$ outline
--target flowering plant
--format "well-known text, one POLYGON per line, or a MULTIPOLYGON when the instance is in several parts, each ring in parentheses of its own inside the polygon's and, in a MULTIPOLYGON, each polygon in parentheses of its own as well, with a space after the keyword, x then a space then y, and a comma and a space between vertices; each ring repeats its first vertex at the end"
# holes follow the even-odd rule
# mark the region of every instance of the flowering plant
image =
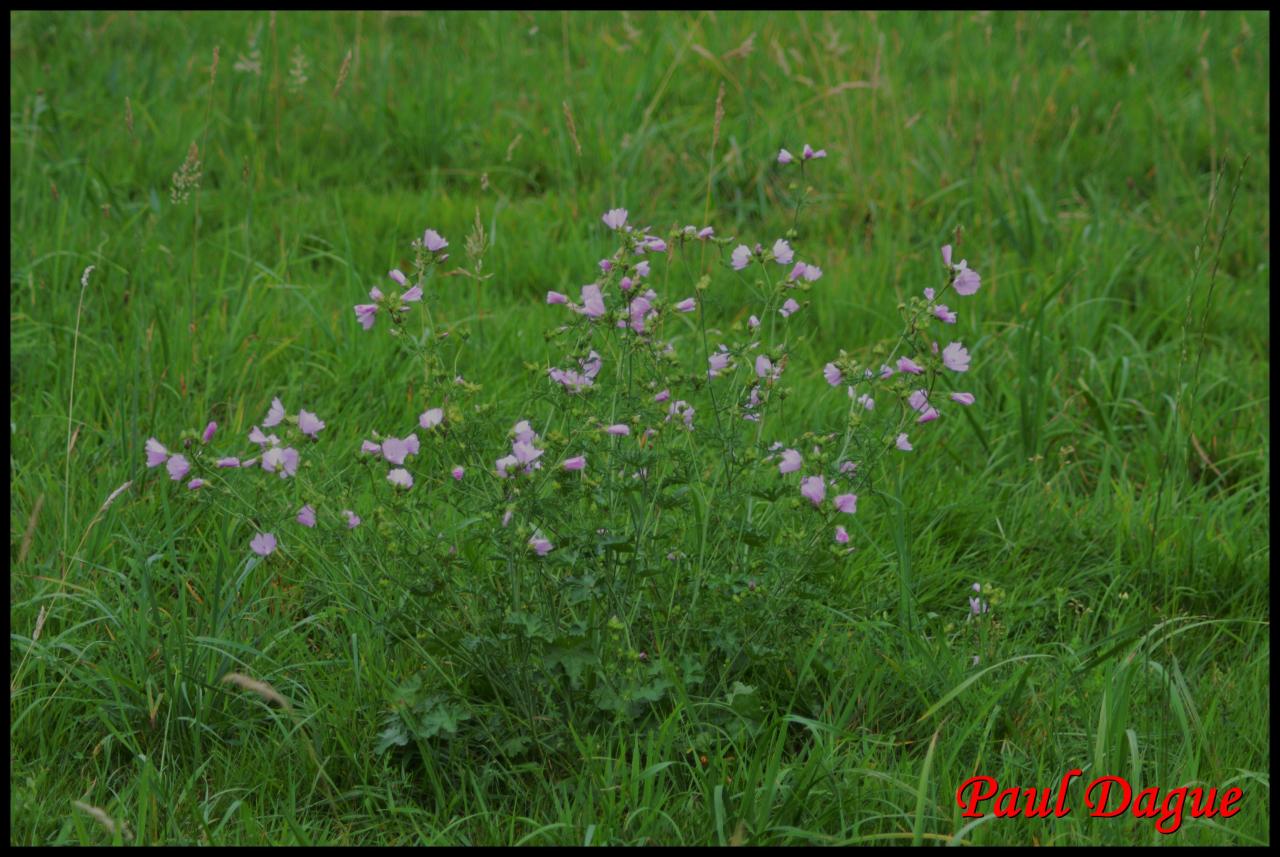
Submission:
MULTIPOLYGON (((539 370, 538 392, 525 412, 504 414, 457 371, 465 338, 434 322, 431 308, 450 243, 431 228, 415 243, 411 274, 396 269, 353 310, 361 335, 392 335, 404 349, 400 366, 420 373, 421 411, 395 426, 364 426, 359 448, 334 451, 309 474, 307 463, 327 424, 305 408, 290 415, 279 397, 237 450, 205 455, 217 427, 211 423, 189 458, 148 440, 147 466, 164 466, 172 480, 243 503, 242 516, 255 524, 246 547, 263 562, 287 562, 317 551, 344 547, 394 601, 393 633, 423 654, 424 669, 399 688, 379 748, 479 729, 508 754, 543 740, 538 715, 505 725, 495 712, 525 711, 531 698, 579 723, 596 716, 636 718, 673 692, 722 697, 743 718, 754 674, 792 659, 796 628, 817 627, 816 614, 839 591, 860 541, 858 521, 887 458, 906 455, 976 397, 961 387, 972 360, 966 347, 945 334, 959 315, 951 306, 979 291, 981 277, 944 245, 939 282, 900 306, 903 328, 893 342, 838 351, 823 367, 803 367, 795 349, 810 311, 808 295, 835 279, 818 265, 797 227, 769 243, 743 242, 697 224, 663 230, 634 224, 630 210, 614 207, 600 218, 613 247, 576 295, 548 290, 544 300, 563 314, 548 336, 561 355, 539 370), (819 371, 838 402, 826 426, 797 435, 787 431, 786 407, 793 375, 819 371), (235 485, 231 472, 259 471, 256 492, 235 485), (350 478, 361 467, 370 479, 350 478)), ((485 240, 479 224, 466 252, 478 279, 485 240)), ((800 160, 781 150, 779 169, 827 156, 806 145, 800 160)))

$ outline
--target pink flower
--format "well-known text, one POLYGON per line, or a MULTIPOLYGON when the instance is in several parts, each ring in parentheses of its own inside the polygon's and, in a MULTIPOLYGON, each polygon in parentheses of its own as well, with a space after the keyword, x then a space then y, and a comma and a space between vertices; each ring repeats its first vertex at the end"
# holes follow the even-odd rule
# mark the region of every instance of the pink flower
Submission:
POLYGON ((412 454, 408 442, 394 437, 389 437, 382 442, 381 447, 381 451, 384 458, 390 463, 394 465, 403 465, 406 455, 412 454))
POLYGON ((783 317, 787 317, 800 309, 800 305, 793 299, 789 298, 787 300, 779 310, 779 312, 783 317))
POLYGON ((902 451, 912 451, 913 448, 909 441, 906 433, 900 433, 896 439, 895 444, 898 449, 902 451))
POLYGON ((951 267, 952 263, 951 261, 952 257, 952 248, 950 244, 942 246, 941 253, 944 263, 947 267, 951 267))
POLYGON ((206 444, 212 440, 217 429, 217 422, 210 421, 207 425, 202 435, 202 442, 206 444))
MULTIPOLYGON (((417 302, 422 299, 423 293, 421 286, 415 285, 401 295, 401 300, 408 302, 417 302)), ((407 307, 401 307, 402 311, 407 307)))
POLYGON ((637 247, 637 252, 646 251, 659 253, 664 252, 668 249, 666 243, 663 239, 655 237, 651 237, 642 244, 637 247))
POLYGON ((751 262, 751 249, 745 245, 738 245, 731 254, 731 265, 736 270, 742 270, 751 262))
POLYGON ((950 399, 962 405, 968 406, 974 404, 975 398, 972 393, 964 392, 954 392, 950 394, 950 399))
POLYGON ((325 428, 326 424, 322 421, 313 413, 304 410, 300 410, 298 416, 298 425, 300 430, 303 434, 314 438, 318 438, 318 432, 325 428))
POLYGON ((777 158, 777 162, 780 164, 789 164, 794 160, 793 156, 784 148, 779 151, 777 158))
POLYGON ((399 285, 403 287, 403 286, 407 285, 407 277, 398 269, 393 269, 388 274, 389 277, 399 285))
POLYGON ((440 424, 443 419, 443 412, 442 408, 432 408, 423 412, 418 419, 421 427, 429 430, 440 424))
POLYGON ((857 400, 867 411, 871 411, 875 409, 875 402, 874 398, 867 394, 860 395, 857 400))
POLYGON ((530 443, 517 441, 513 446, 512 452, 518 463, 526 468, 526 471, 540 458, 544 451, 535 447, 530 443))
POLYGON ((189 471, 190 465, 187 459, 182 455, 178 454, 170 457, 167 462, 166 467, 172 481, 180 481, 189 471))
MULTIPOLYGON (((652 302, 658 295, 650 288, 643 294, 632 300, 629 306, 630 326, 637 334, 645 331, 645 321, 657 313, 652 311, 652 302)), ((624 326, 621 320, 618 325, 620 327, 624 326)))
POLYGON ((597 318, 605 314, 606 310, 600 288, 597 284, 589 284, 583 286, 581 290, 581 297, 584 305, 580 308, 575 307, 575 310, 592 318, 597 318))
POLYGON ((802 157, 806 160, 813 159, 824 158, 828 155, 825 150, 813 150, 809 144, 805 144, 802 151, 802 157))
POLYGON ((272 400, 267 417, 263 420, 262 425, 265 429, 281 423, 285 415, 285 411, 280 399, 277 397, 272 400))
POLYGON ((236 457, 225 457, 223 458, 219 458, 216 462, 216 466, 220 468, 238 468, 240 465, 240 460, 236 457))
POLYGON ((817 265, 807 264, 802 273, 803 278, 809 282, 814 282, 821 278, 823 272, 817 265))
POLYGON ((839 465, 839 472, 843 474, 850 475, 856 471, 857 464, 854 462, 846 460, 839 465))
POLYGON ((373 304, 366 304, 364 305, 355 305, 353 308, 358 321, 365 331, 373 328, 378 307, 373 304))
POLYGON ((563 304, 568 303, 568 297, 561 293, 554 291, 548 291, 546 297, 546 303, 550 305, 553 304, 563 304))
POLYGON ((840 384, 843 376, 839 369, 833 363, 829 362, 824 367, 823 373, 825 379, 829 385, 836 386, 840 384))
POLYGON ((548 539, 536 534, 528 542, 529 546, 533 548, 538 556, 544 556, 552 550, 554 546, 548 539))
POLYGON ((696 237, 700 240, 706 240, 710 238, 714 235, 714 229, 710 225, 699 230, 696 237))
POLYGON ((838 525, 835 530, 834 540, 840 544, 847 544, 850 538, 846 529, 842 526, 838 525))
POLYGON ((598 264, 602 272, 607 273, 611 271, 613 267, 613 263, 609 260, 605 259, 601 259, 598 264))
POLYGON ((634 285, 632 278, 623 276, 619 282, 619 289, 623 291, 629 291, 634 285))
POLYGON ((274 444, 278 444, 278 439, 274 434, 267 437, 256 425, 251 428, 248 438, 249 441, 257 444, 263 446, 269 443, 274 444))
POLYGON ((945 347, 942 352, 942 359, 945 366, 949 369, 956 372, 964 372, 969 369, 970 355, 960 342, 952 342, 945 347))
POLYGON ((278 472, 281 478, 285 478, 295 475, 299 462, 298 452, 292 448, 282 448, 277 446, 265 451, 262 457, 261 467, 268 472, 278 472))
POLYGON ((381 452, 381 447, 379 444, 369 440, 363 440, 361 447, 361 452, 366 453, 377 454, 381 452))
POLYGON ((904 372, 914 374, 922 374, 924 369, 908 357, 900 357, 897 363, 898 370, 904 372))
POLYGON ((309 528, 314 528, 316 525, 316 517, 314 508, 308 504, 302 507, 298 513, 296 519, 298 523, 309 528))
POLYGON ((946 305, 939 304, 933 308, 932 313, 943 322, 949 324, 954 324, 958 321, 956 313, 950 311, 946 305))
POLYGON ((956 274, 952 284, 958 294, 966 297, 977 292, 980 286, 980 277, 978 273, 968 268, 966 260, 962 260, 954 269, 956 274))
POLYGON ((190 490, 196 490, 202 487, 206 484, 204 480, 196 478, 188 482, 186 487, 190 490))
POLYGON ((765 378, 773 368, 773 364, 767 356, 763 355, 758 355, 755 362, 755 369, 756 373, 759 378, 765 378))
POLYGON ((519 460, 513 455, 508 455, 495 461, 495 468, 497 475, 501 478, 508 478, 511 469, 519 466, 519 460))
POLYGON ((761 323, 758 317, 753 314, 749 317, 748 324, 750 328, 755 329, 759 328, 761 323))
POLYGON ((687 313, 695 311, 696 307, 696 300, 693 297, 682 300, 674 306, 677 311, 687 313))
POLYGON ((610 210, 603 215, 602 219, 606 226, 614 231, 620 229, 625 225, 628 215, 627 209, 617 208, 610 210))
POLYGON ((412 433, 404 439, 408 454, 417 455, 420 447, 419 441, 415 433, 412 433))
POLYGON ((644 277, 650 275, 650 265, 649 261, 645 260, 638 263, 635 267, 635 273, 636 277, 644 277))
POLYGON ((422 242, 424 247, 430 252, 435 253, 447 247, 449 243, 439 233, 431 229, 426 229, 424 233, 422 242))
POLYGON ((156 438, 152 437, 146 441, 145 448, 147 458, 146 467, 151 468, 164 464, 169 457, 169 453, 166 449, 156 438))
POLYGON ((923 289, 923 294, 928 301, 933 301, 935 296, 935 291, 932 287, 927 287, 923 289))
POLYGON ((855 514, 857 507, 857 496, 851 493, 847 493, 836 496, 833 501, 837 511, 847 514, 855 514))
POLYGON ((382 292, 374 285, 370 290, 369 294, 371 300, 374 300, 375 302, 382 301, 384 296, 382 292))
POLYGON ((347 523, 348 529, 355 529, 361 522, 361 518, 351 510, 342 510, 342 514, 347 518, 347 523))
POLYGON ((582 471, 585 467, 585 457, 580 455, 565 460, 562 464, 563 468, 568 471, 582 471))
POLYGON ((501 520, 502 527, 506 528, 509 524, 512 518, 513 514, 513 509, 508 508, 505 512, 501 520))
POLYGON ((924 411, 928 406, 928 395, 926 390, 919 389, 912 392, 908 398, 908 403, 911 408, 916 411, 924 411))
POLYGON ((715 378, 729 366, 731 356, 727 351, 721 350, 708 357, 709 368, 708 377, 715 378))
POLYGON ((265 558, 277 549, 277 541, 275 536, 270 533, 260 533, 251 540, 250 546, 253 552, 265 558))
POLYGON ((521 420, 514 426, 512 431, 515 439, 518 442, 531 443, 537 436, 527 420, 521 420))
POLYGON ((462 481, 465 472, 463 467, 459 466, 455 466, 451 472, 452 477, 457 481, 462 481))
POLYGON ((794 252, 786 240, 778 239, 773 246, 772 251, 774 259, 777 263, 785 265, 790 264, 794 256, 794 252))
POLYGON ((605 428, 606 433, 617 436, 626 436, 630 435, 630 426, 620 423, 611 425, 605 428))
POLYGON ((653 401, 656 403, 666 402, 670 397, 670 393, 669 389, 665 389, 654 396, 653 401))
POLYGON ((927 407, 921 414, 917 420, 917 424, 924 424, 938 419, 940 415, 938 411, 932 407, 927 407))
POLYGON ((411 474, 405 468, 395 468, 390 471, 387 476, 387 480, 397 487, 402 487, 407 489, 412 487, 413 481, 411 474))
POLYGON ((802 458, 799 452, 793 449, 785 449, 781 455, 781 460, 778 467, 780 473, 785 474, 797 471, 802 465, 802 458))
POLYGON ((816 506, 820 505, 825 496, 825 482, 821 476, 810 476, 802 479, 800 489, 802 495, 808 499, 816 506))

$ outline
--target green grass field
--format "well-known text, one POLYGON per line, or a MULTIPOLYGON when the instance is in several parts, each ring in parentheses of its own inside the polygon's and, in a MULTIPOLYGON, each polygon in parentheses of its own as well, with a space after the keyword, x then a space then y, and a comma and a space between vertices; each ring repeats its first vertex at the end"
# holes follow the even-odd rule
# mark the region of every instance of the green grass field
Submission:
MULTIPOLYGON (((1261 13, 141 14, 11 13, 10 843, 673 844, 1256 844, 1269 842, 1269 16, 1261 13), (476 221, 489 237, 485 282, 451 278, 431 308, 436 322, 466 333, 456 359, 501 430, 530 413, 560 346, 542 335, 565 315, 542 301, 548 289, 576 295, 611 246, 599 216, 622 205, 642 224, 714 224, 719 235, 779 236, 789 227, 794 178, 774 158, 809 143, 831 153, 805 175, 816 193, 803 215, 804 236, 827 274, 808 294, 808 336, 795 343, 785 424, 798 434, 831 411, 822 363, 897 331, 896 306, 934 281, 940 245, 956 240, 984 280, 956 326, 978 358, 967 379, 978 403, 915 452, 885 501, 865 497, 854 552, 827 604, 791 629, 796 643, 740 687, 677 684, 638 719, 570 719, 520 690, 520 662, 491 667, 512 680, 508 706, 460 700, 473 724, 513 718, 529 730, 502 743, 434 737, 380 752, 379 735, 416 683, 459 674, 431 646, 446 622, 415 618, 467 582, 416 565, 368 524, 339 546, 249 562, 248 529, 145 468, 144 442, 217 422, 224 437, 243 437, 277 395, 328 420, 327 444, 354 449, 369 426, 407 425, 426 404, 387 336, 365 335, 351 312, 426 226, 448 236, 457 262, 476 221), (962 818, 955 790, 975 774, 1020 787, 1052 787, 1072 767, 1150 787, 1240 787, 1240 812, 1157 833, 1151 818, 1089 818, 1077 780, 1065 818, 962 818), (293 703, 287 710, 220 680, 231 671, 263 679, 293 703), (194 142, 202 174, 184 202, 174 202, 174 179, 194 142), (990 615, 968 622, 972 582, 989 594, 990 615), (115 819, 114 834, 77 801, 115 819)), ((684 654, 712 670, 723 654, 702 649, 684 654)))

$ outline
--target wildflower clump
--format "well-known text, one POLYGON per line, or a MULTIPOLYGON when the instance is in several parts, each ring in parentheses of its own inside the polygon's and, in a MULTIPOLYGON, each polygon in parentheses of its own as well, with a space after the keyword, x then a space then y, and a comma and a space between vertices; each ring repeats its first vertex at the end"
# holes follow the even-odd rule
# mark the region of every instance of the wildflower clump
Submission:
MULTIPOLYGON (((391 269, 353 310, 352 336, 391 335, 401 350, 394 371, 414 376, 413 402, 393 425, 343 427, 361 439, 343 449, 331 449, 328 423, 304 408, 291 415, 277 397, 244 446, 187 458, 150 439, 146 464, 217 489, 220 471, 268 473, 240 513, 254 525, 249 550, 265 559, 289 541, 285 556, 369 546, 360 567, 402 562, 402 589, 432 594, 402 600, 399 615, 415 631, 406 637, 454 666, 450 676, 422 673, 401 689, 408 702, 391 711, 378 747, 405 745, 425 721, 404 711, 472 711, 454 729, 510 737, 513 752, 526 745, 528 723, 502 719, 535 699, 562 719, 643 718, 677 686, 717 694, 791 662, 799 635, 816 632, 868 541, 861 519, 878 508, 878 475, 887 461, 905 464, 977 398, 966 382, 977 365, 969 346, 951 332, 982 279, 944 245, 940 280, 902 304, 902 330, 890 345, 853 344, 811 366, 796 349, 810 319, 810 294, 842 281, 798 229, 801 200, 790 232, 742 239, 708 224, 654 228, 617 205, 593 221, 604 250, 597 264, 545 292, 553 356, 540 365, 519 413, 475 399, 482 389, 458 374, 464 338, 432 312, 449 254, 449 240, 430 227, 413 243, 413 264, 391 269), (785 403, 798 383, 827 389, 829 406, 820 424, 799 431, 785 403)), ((805 144, 798 158, 781 149, 779 167, 818 168, 827 151, 805 144)), ((481 270, 484 241, 469 241, 467 256, 475 273, 481 270)))

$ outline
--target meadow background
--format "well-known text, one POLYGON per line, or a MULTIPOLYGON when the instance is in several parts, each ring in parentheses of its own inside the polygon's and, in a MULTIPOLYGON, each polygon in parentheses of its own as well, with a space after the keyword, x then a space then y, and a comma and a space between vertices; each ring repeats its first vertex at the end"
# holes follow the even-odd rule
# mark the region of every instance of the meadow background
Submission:
POLYGON ((1254 843, 1269 842, 1269 16, 1259 13, 142 14, 14 12, 10 14, 11 843, 104 843, 113 837, 73 802, 101 807, 138 842, 229 843, 1254 843), (718 233, 763 240, 788 226, 776 150, 808 143, 831 154, 807 174, 818 195, 803 224, 826 275, 811 294, 815 334, 797 347, 795 426, 831 403, 819 367, 837 352, 894 332, 897 303, 936 280, 938 248, 962 229, 960 252, 984 277, 958 325, 976 355, 974 420, 917 449, 900 514, 880 516, 833 600, 821 670, 806 650, 765 695, 747 740, 708 738, 711 706, 674 704, 646 726, 574 730, 556 757, 374 752, 392 698, 422 659, 392 614, 403 599, 359 597, 344 565, 309 565, 307 611, 284 586, 228 602, 213 583, 244 568, 245 547, 192 526, 199 508, 149 490, 142 443, 216 421, 242 436, 282 391, 337 426, 346 414, 390 426, 417 405, 413 389, 385 389, 390 342, 359 331, 351 310, 429 225, 460 249, 477 216, 492 241, 483 285, 458 279, 436 313, 468 324, 464 373, 500 403, 545 380, 548 288, 576 294, 608 247, 599 214, 622 205, 641 223, 714 225, 718 233), (1072 766, 1156 785, 1239 785, 1243 810, 1232 819, 1190 820, 1172 837, 1137 819, 962 820, 954 789, 975 772, 1023 787, 1053 785, 1072 766), (963 633, 972 581, 989 589, 992 622, 979 669, 963 633), (296 719, 217 680, 231 668, 265 679, 295 702, 296 719), (172 177, 197 144, 201 185, 183 205, 171 201, 172 177), (725 110, 715 150, 711 130, 720 86, 725 110), (128 479, 134 484, 103 514, 103 499, 128 479))

